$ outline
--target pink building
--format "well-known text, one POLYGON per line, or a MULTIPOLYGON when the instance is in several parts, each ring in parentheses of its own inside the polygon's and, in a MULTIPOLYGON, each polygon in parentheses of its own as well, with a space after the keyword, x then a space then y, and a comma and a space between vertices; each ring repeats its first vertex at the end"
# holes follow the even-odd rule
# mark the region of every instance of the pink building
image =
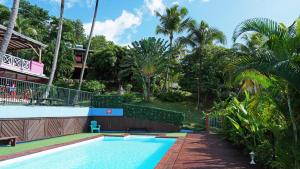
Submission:
MULTIPOLYGON (((0 77, 4 77, 19 80, 29 81, 43 83, 47 83, 48 79, 44 73, 44 65, 41 60, 42 54, 42 49, 46 47, 44 44, 26 36, 14 31, 11 38, 7 52, 8 53, 0 53, 0 77), (39 58, 35 60, 27 60, 22 58, 22 56, 15 56, 11 53, 17 53, 21 50, 29 50, 27 49, 33 50, 36 55, 31 58, 39 58)), ((0 24, 0 43, 2 42, 3 38, 6 29, 7 28, 0 24)))

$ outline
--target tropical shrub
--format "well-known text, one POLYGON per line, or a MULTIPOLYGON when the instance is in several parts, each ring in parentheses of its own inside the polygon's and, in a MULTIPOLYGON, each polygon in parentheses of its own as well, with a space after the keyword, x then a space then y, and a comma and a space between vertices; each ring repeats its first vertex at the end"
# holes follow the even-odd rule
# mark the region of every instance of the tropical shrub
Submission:
POLYGON ((83 82, 83 86, 82 89, 88 91, 95 93, 97 95, 98 95, 104 92, 106 87, 104 84, 99 81, 95 80, 90 80, 92 81, 88 81, 84 83, 83 82))
POLYGON ((159 94, 158 97, 160 100, 170 102, 181 102, 187 99, 187 97, 191 96, 192 94, 189 92, 178 90, 172 90, 167 92, 161 93, 159 94))
POLYGON ((284 113, 281 112, 276 102, 268 93, 260 91, 262 92, 254 95, 251 95, 246 92, 243 96, 230 98, 223 103, 216 106, 220 110, 216 110, 219 114, 225 116, 224 127, 223 131, 227 139, 228 139, 238 146, 244 147, 247 153, 253 150, 256 154, 256 161, 269 167, 274 166, 271 168, 281 168, 292 162, 292 158, 290 160, 284 161, 286 154, 283 153, 291 154, 291 158, 294 151, 290 151, 288 147, 283 145, 288 145, 284 142, 288 142, 292 143, 292 137, 288 137, 284 134, 288 128, 287 118, 284 113))
POLYGON ((153 82, 159 74, 161 74, 164 67, 164 61, 168 54, 167 47, 167 42, 162 39, 157 39, 153 37, 150 37, 137 42, 137 41, 133 42, 132 45, 133 46, 130 50, 130 55, 125 58, 124 59, 121 65, 123 69, 119 72, 123 77, 132 74, 134 78, 137 82, 141 84, 143 92, 144 99, 149 101, 152 94, 153 82))

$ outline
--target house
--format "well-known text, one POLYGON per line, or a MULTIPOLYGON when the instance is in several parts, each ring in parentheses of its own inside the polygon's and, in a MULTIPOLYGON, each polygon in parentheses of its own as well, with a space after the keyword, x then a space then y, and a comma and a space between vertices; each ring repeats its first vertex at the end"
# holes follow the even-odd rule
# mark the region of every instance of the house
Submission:
MULTIPOLYGON (((74 70, 73 74, 72 79, 80 79, 81 69, 82 71, 83 66, 84 58, 86 51, 87 50, 83 48, 83 45, 76 45, 76 47, 71 49, 74 51, 74 58, 75 62, 74 66, 74 70)), ((85 69, 86 69, 85 71, 85 75, 87 74, 88 70, 87 71, 88 67, 86 64, 85 69)), ((90 50, 89 53, 89 55, 94 52, 90 50)))
MULTIPOLYGON (((18 80, 35 82, 42 83, 48 83, 48 77, 44 73, 44 65, 41 60, 42 54, 42 50, 47 46, 42 43, 31 38, 14 31, 13 32, 6 54, 0 52, 0 77, 18 80), (11 54, 16 53, 21 50, 29 50, 33 50, 38 57, 38 60, 29 60, 23 59, 21 55, 18 57, 11 54)), ((4 35, 6 31, 6 27, 0 24, 0 43, 2 42, 4 35)))

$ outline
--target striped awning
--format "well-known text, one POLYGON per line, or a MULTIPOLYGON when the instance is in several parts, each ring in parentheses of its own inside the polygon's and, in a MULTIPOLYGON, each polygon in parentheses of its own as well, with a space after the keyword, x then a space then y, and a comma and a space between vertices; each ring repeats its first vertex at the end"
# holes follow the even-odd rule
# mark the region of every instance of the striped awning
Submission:
MULTIPOLYGON (((46 47, 46 45, 29 37, 26 36, 15 31, 14 30, 9 44, 8 50, 10 51, 14 51, 24 49, 37 49, 41 50, 41 49, 46 47)), ((7 28, 5 26, 1 25, 0 26, 0 44, 3 40, 3 38, 7 28)))

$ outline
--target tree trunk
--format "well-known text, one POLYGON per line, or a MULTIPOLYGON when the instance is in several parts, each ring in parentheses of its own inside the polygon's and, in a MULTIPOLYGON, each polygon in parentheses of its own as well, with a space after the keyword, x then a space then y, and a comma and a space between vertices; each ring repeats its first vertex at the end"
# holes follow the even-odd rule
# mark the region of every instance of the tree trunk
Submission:
POLYGON ((151 77, 148 77, 146 78, 147 82, 146 80, 147 86, 147 101, 150 101, 151 91, 151 77))
POLYGON ((170 51, 170 55, 168 57, 168 62, 166 67, 167 71, 166 69, 165 85, 165 91, 168 92, 169 90, 169 79, 170 65, 169 65, 171 62, 172 57, 173 59, 172 55, 173 43, 173 33, 171 33, 169 38, 170 42, 169 51, 170 51))
MULTIPOLYGON (((293 113, 292 105, 290 95, 290 90, 288 85, 287 87, 287 97, 288 109, 290 118, 292 125, 293 132, 294 138, 294 143, 295 149, 296 149, 298 142, 298 137, 297 128, 293 113)), ((296 156, 294 153, 294 168, 299 168, 297 167, 298 165, 297 160, 295 156, 296 156)))
POLYGON ((60 15, 59 21, 58 30, 56 41, 55 50, 53 60, 51 72, 47 88, 45 93, 44 98, 47 98, 49 95, 50 90, 54 79, 57 66, 57 62, 59 53, 61 40, 63 25, 64 7, 64 0, 61 0, 60 15))
POLYGON ((80 80, 78 88, 78 92, 79 91, 81 90, 83 78, 85 70, 87 60, 89 52, 91 42, 94 29, 94 27, 96 20, 98 9, 99 4, 99 0, 96 0, 96 3, 94 11, 93 19, 91 28, 89 36, 88 43, 85 53, 84 61, 81 72, 80 76, 80 80))
POLYGON ((199 110, 200 108, 200 78, 198 78, 197 81, 197 104, 196 109, 199 110))
POLYGON ((297 145, 298 139, 297 128, 293 113, 291 100, 290 95, 289 87, 288 86, 287 92, 287 96, 288 108, 290 119, 292 124, 294 139, 295 146, 297 145))
POLYGON ((201 81, 200 83, 201 79, 201 73, 202 65, 202 61, 201 56, 202 58, 201 54, 201 52, 202 54, 201 49, 197 50, 198 52, 195 53, 197 54, 199 58, 198 59, 199 68, 198 72, 197 87, 197 110, 200 110, 200 90, 201 84, 200 86, 201 81))
POLYGON ((142 78, 142 84, 143 92, 143 96, 145 101, 149 101, 146 99, 148 99, 148 95, 147 91, 148 93, 147 87, 147 83, 144 77, 140 77, 142 78))
POLYGON ((10 16, 9 21, 6 32, 5 32, 2 43, 1 42, 1 47, 0 52, 4 54, 6 53, 8 47, 12 34, 14 27, 16 23, 16 19, 18 14, 20 0, 15 0, 13 1, 13 5, 12 7, 10 16))

